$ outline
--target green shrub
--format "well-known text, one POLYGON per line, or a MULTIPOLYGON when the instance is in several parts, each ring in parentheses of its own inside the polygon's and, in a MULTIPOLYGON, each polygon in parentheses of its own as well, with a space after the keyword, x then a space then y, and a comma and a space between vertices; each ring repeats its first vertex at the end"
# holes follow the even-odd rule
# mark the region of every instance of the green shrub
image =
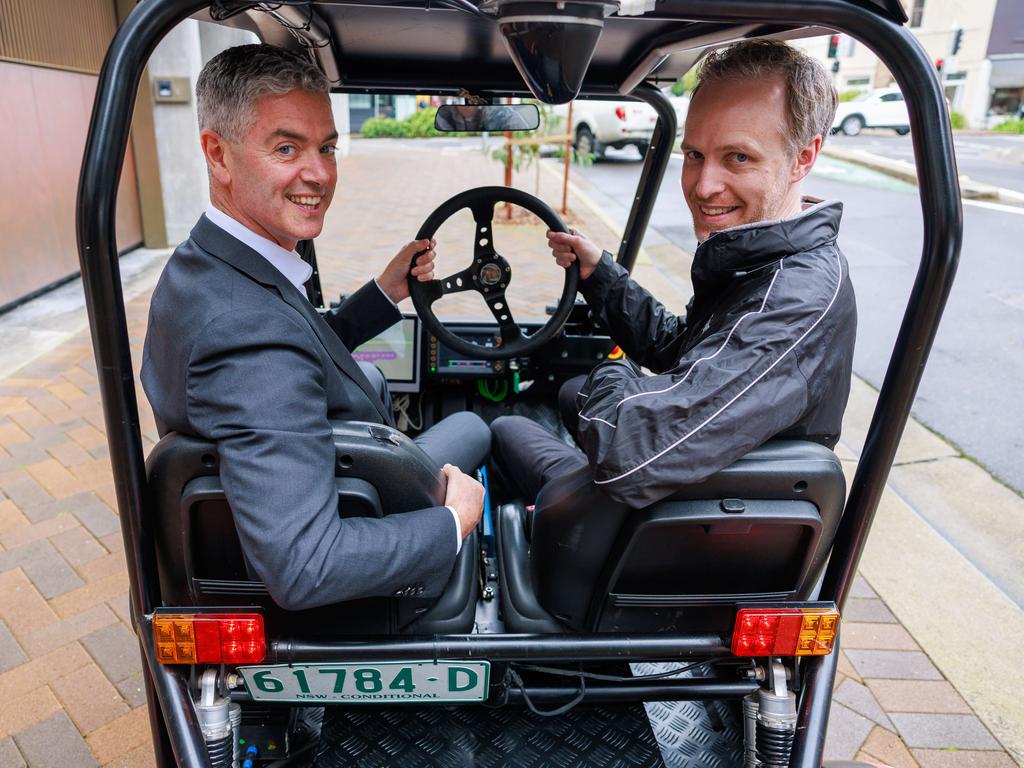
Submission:
POLYGON ((1024 119, 1009 119, 994 126, 994 130, 996 131, 1008 133, 1024 133, 1024 119))
POLYGON ((951 127, 954 129, 963 129, 967 127, 966 118, 962 113, 953 110, 950 114, 951 127))
POLYGON ((409 127, 402 121, 398 121, 392 118, 370 118, 364 122, 360 130, 361 134, 365 137, 369 138, 386 137, 403 137, 408 136, 409 127))
POLYGON ((434 123, 436 108, 420 109, 400 121, 393 118, 371 118, 364 122, 360 130, 361 134, 367 138, 390 137, 411 137, 416 138, 441 136, 445 135, 434 128, 434 123))
POLYGON ((843 90, 839 95, 839 102, 849 102, 854 100, 864 92, 858 89, 843 90))
POLYGON ((409 132, 406 135, 413 137, 432 137, 445 135, 441 132, 437 131, 434 127, 436 108, 426 108, 428 109, 419 110, 404 119, 402 123, 407 126, 409 132))

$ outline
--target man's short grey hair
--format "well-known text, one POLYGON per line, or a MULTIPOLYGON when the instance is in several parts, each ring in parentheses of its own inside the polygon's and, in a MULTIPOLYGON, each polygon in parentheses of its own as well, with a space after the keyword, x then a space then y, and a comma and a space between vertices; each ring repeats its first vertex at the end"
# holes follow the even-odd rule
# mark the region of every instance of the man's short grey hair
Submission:
POLYGON ((237 142, 245 138, 254 121, 256 100, 265 95, 283 95, 299 88, 312 93, 329 94, 329 83, 325 75, 305 55, 267 44, 251 44, 229 48, 215 56, 203 67, 196 84, 198 120, 200 130, 208 127, 230 141, 237 142))
MULTIPOLYGON (((784 80, 787 91, 787 123, 785 132, 788 149, 794 155, 817 135, 821 135, 823 144, 830 131, 838 103, 838 95, 829 75, 818 61, 784 42, 770 39, 744 40, 731 46, 711 53, 704 58, 698 71, 698 83, 693 95, 706 83, 726 81, 763 79, 772 76, 779 76, 784 80)), ((751 120, 756 120, 759 116, 751 115, 751 120)))

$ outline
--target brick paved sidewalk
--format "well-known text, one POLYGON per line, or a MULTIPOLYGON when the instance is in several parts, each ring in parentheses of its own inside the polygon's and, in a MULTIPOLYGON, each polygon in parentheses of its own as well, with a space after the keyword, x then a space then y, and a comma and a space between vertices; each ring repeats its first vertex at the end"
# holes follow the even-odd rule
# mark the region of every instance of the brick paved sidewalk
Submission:
MULTIPOLYGON (((127 581, 89 335, 83 330, 42 355, 26 348, 26 365, 0 379, 0 768, 75 768, 100 765, 124 768, 153 765, 137 645, 128 624, 127 581)), ((870 760, 896 767, 1013 766, 1013 762, 863 578, 845 613, 842 661, 834 697, 828 756, 870 760)), ((342 162, 340 198, 319 246, 326 295, 351 287, 376 272, 441 200, 472 185, 501 183, 501 167, 483 156, 442 143, 353 142, 354 154, 342 162)), ((539 315, 541 306, 557 298, 560 278, 544 254, 542 228, 495 223, 495 242, 520 258, 510 257, 523 290, 509 300, 524 302, 523 317, 539 315)), ((680 270, 679 253, 651 248, 639 262, 636 274, 678 311, 687 299, 664 274, 680 270)), ((444 275, 462 268, 470 250, 468 227, 457 222, 439 240, 444 275)), ((149 290, 142 290, 126 307, 137 366, 145 327, 149 290)), ((575 224, 601 243, 616 244, 617 237, 595 213, 577 206, 575 224)), ((141 392, 144 441, 147 451, 157 435, 141 392)), ((560 199, 556 178, 542 174, 542 195, 552 202, 560 199)), ((448 318, 473 311, 467 304, 452 307, 448 318)), ((519 185, 532 192, 535 177, 531 171, 519 185)), ((152 284, 156 267, 139 276, 144 286, 152 284)))

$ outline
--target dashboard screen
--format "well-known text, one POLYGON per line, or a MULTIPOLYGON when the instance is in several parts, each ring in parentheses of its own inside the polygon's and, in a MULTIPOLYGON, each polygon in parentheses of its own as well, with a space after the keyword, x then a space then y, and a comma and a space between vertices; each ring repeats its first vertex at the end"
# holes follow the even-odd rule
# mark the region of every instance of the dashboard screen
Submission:
POLYGON ((397 392, 419 392, 419 322, 417 317, 404 317, 400 322, 358 347, 351 355, 357 360, 374 364, 383 372, 391 390, 397 392))

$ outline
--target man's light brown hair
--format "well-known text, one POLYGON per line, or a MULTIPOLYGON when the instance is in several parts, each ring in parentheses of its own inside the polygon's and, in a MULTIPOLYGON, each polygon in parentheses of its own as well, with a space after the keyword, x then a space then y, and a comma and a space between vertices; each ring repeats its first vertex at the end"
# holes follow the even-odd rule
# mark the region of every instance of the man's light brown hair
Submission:
MULTIPOLYGON (((829 75, 818 61, 784 42, 770 39, 746 40, 708 54, 700 64, 697 75, 698 83, 692 95, 696 95, 703 84, 724 81, 762 79, 773 76, 782 77, 787 90, 787 124, 784 131, 788 150, 794 155, 817 135, 821 135, 823 144, 829 134, 838 103, 838 95, 829 75)), ((750 115, 751 120, 761 119, 759 115, 750 115)))

